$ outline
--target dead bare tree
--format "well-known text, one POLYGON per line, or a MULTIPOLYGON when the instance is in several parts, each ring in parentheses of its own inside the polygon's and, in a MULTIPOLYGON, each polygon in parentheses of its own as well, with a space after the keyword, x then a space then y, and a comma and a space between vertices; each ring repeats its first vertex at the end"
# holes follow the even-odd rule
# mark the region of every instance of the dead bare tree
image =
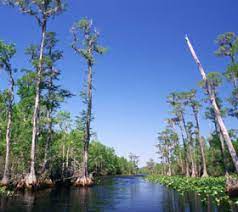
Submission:
POLYGON ((205 88, 207 92, 210 99, 211 104, 214 110, 216 119, 220 129, 223 137, 225 141, 232 159, 234 165, 236 170, 237 173, 238 171, 238 159, 237 154, 235 150, 230 137, 227 129, 222 118, 220 109, 219 108, 217 104, 215 95, 214 94, 211 89, 211 87, 207 78, 204 68, 203 68, 201 63, 198 58, 194 49, 187 35, 186 34, 185 39, 186 41, 189 49, 194 60, 197 65, 203 80, 205 83, 205 88))

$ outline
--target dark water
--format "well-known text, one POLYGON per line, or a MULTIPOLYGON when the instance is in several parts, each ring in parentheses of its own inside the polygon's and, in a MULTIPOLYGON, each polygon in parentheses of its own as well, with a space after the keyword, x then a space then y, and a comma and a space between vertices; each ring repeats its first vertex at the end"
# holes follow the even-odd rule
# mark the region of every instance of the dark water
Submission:
POLYGON ((72 187, 68 188, 57 188, 41 191, 34 194, 30 193, 20 194, 17 197, 5 199, 1 199, 0 206, 0 211, 9 212, 7 211, 19 212, 24 211, 28 212, 32 211, 36 212, 40 211, 45 212, 90 211, 112 211, 139 212, 143 211, 148 212, 171 211, 189 211, 229 211, 229 206, 223 206, 219 208, 215 207, 210 201, 207 205, 201 203, 198 196, 194 194, 189 194, 182 196, 176 192, 158 184, 154 184, 147 182, 141 177, 107 177, 102 179, 101 185, 96 185, 90 188, 76 188, 72 187))

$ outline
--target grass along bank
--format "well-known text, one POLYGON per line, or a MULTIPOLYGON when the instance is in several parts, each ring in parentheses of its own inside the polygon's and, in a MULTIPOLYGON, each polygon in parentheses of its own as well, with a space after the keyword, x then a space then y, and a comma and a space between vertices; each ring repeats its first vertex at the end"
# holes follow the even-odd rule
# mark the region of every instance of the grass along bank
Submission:
POLYGON ((224 176, 218 177, 195 178, 190 177, 174 176, 151 175, 146 177, 147 180, 154 183, 159 183, 164 185, 177 191, 182 195, 187 192, 196 192, 200 197, 203 202, 207 201, 208 198, 210 198, 218 205, 222 204, 223 203, 238 204, 238 199, 231 199, 226 192, 225 189, 226 178, 224 176))

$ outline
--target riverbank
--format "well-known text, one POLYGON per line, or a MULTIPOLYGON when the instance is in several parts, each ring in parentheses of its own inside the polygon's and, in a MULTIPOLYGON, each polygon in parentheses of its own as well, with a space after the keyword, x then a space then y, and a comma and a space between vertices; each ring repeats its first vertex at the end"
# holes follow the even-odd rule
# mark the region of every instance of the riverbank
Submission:
POLYGON ((159 183, 175 190, 181 194, 182 195, 187 192, 195 192, 200 196, 201 200, 205 202, 209 198, 210 198, 218 205, 225 203, 236 204, 238 204, 238 199, 231 199, 226 192, 225 189, 226 178, 224 176, 218 177, 195 178, 190 177, 174 176, 167 176, 151 175, 146 177, 147 180, 154 183, 159 183))
MULTIPOLYGON (((53 180, 48 181, 44 180, 46 181, 39 180, 37 183, 34 187, 26 187, 24 182, 22 186, 18 186, 19 182, 12 182, 7 185, 0 185, 0 197, 3 197, 14 196, 14 194, 18 193, 30 192, 35 193, 43 191, 41 190, 54 189, 58 187, 63 187, 67 188, 72 187, 83 187, 85 186, 79 186, 75 185, 75 181, 73 177, 69 177, 69 178, 52 181, 53 180)), ((145 175, 107 175, 103 176, 95 176, 93 179, 93 184, 85 187, 93 187, 92 186, 101 184, 106 178, 121 177, 132 177, 130 176, 136 177, 143 176, 145 175)))

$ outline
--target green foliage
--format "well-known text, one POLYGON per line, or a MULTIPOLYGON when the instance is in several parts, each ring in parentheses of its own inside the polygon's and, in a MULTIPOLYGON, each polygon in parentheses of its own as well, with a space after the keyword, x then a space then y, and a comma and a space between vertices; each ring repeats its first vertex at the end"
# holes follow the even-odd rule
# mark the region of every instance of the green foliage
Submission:
POLYGON ((128 172, 130 164, 126 159, 118 157, 115 153, 114 149, 112 148, 107 147, 99 142, 98 141, 94 141, 90 143, 89 154, 89 168, 90 172, 94 172, 95 175, 108 175, 125 174, 129 174, 128 172))
POLYGON ((238 108, 238 99, 237 95, 238 83, 237 81, 238 77, 238 62, 237 58, 238 52, 238 39, 237 35, 233 32, 228 32, 221 35, 219 35, 216 41, 216 42, 218 46, 218 50, 214 53, 218 56, 224 57, 228 57, 230 61, 230 63, 227 67, 225 73, 223 73, 227 80, 232 83, 233 87, 233 90, 230 97, 229 96, 228 100, 231 106, 228 110, 230 116, 232 116, 238 118, 238 112, 237 114, 238 108))
POLYGON ((18 7, 22 13, 31 15, 31 16, 35 17, 39 24, 42 25, 44 20, 42 19, 48 19, 46 18, 52 17, 58 14, 62 11, 64 10, 64 8, 65 4, 63 2, 56 0, 38 0, 34 1, 22 0, 5 0, 4 2, 12 6, 18 7))
MULTIPOLYGON (((207 79, 213 91, 217 91, 216 90, 222 83, 222 76, 220 72, 209 72, 207 75, 207 79)), ((203 81, 202 80, 199 84, 200 87, 204 88, 205 86, 205 82, 203 81)))
POLYGON ((14 193, 15 192, 8 189, 5 187, 0 187, 0 197, 8 197, 13 196, 14 193))
POLYGON ((7 44, 1 40, 0 41, 0 67, 3 68, 7 68, 8 70, 7 64, 9 64, 9 60, 15 55, 16 51, 15 45, 13 44, 7 44))
POLYGON ((159 143, 155 146, 158 148, 162 161, 163 159, 165 160, 164 163, 166 163, 170 164, 171 161, 173 156, 176 145, 177 143, 178 145, 178 137, 177 133, 172 130, 173 129, 167 128, 165 130, 159 133, 158 138, 159 143))
POLYGON ((156 170, 156 166, 157 166, 156 162, 152 159, 150 159, 150 160, 146 162, 146 166, 140 169, 140 172, 144 174, 151 174, 149 175, 155 174, 156 170))
POLYGON ((77 26, 81 29, 86 32, 89 32, 90 30, 90 26, 91 28, 92 21, 87 19, 88 18, 83 18, 74 24, 76 24, 76 26, 77 26))
POLYGON ((229 32, 222 34, 217 37, 216 42, 218 46, 218 50, 214 53, 218 56, 234 56, 238 51, 238 38, 234 32, 229 32))
POLYGON ((185 177, 177 176, 171 176, 173 177, 164 176, 152 175, 147 177, 147 181, 148 180, 155 183, 159 183, 167 186, 170 188, 174 189, 183 195, 184 193, 189 192, 195 192, 200 195, 202 201, 206 202, 208 198, 212 198, 213 201, 218 205, 224 203, 226 203, 230 201, 229 196, 226 194, 225 189, 225 177, 218 177, 196 178, 185 177))
MULTIPOLYGON (((85 144, 90 142, 91 105, 87 113, 84 107, 80 116, 75 121, 69 112, 61 111, 61 104, 72 95, 68 90, 62 89, 58 82, 62 73, 57 67, 58 62, 63 58, 63 51, 57 49, 58 41, 54 32, 47 32, 46 27, 48 19, 53 17, 64 10, 64 3, 59 0, 37 0, 33 1, 23 0, 4 0, 8 4, 18 7, 22 13, 27 14, 35 18, 42 31, 42 37, 46 33, 41 46, 33 44, 25 50, 31 65, 31 70, 23 69, 21 77, 16 81, 18 101, 13 106, 13 122, 11 128, 11 177, 27 173, 30 161, 30 151, 32 131, 32 117, 36 92, 40 89, 40 107, 37 122, 36 174, 40 177, 42 168, 47 162, 46 169, 51 179, 62 179, 69 176, 79 176, 82 165, 82 154, 85 149, 85 144), (88 126, 89 136, 85 143, 86 125, 88 126), (43 52, 42 59, 39 52, 43 52)), ((185 175, 184 168, 186 164, 190 175, 192 171, 191 165, 196 165, 198 172, 197 176, 201 175, 202 160, 198 142, 201 139, 198 116, 204 102, 197 99, 197 90, 180 91, 172 92, 166 99, 171 108, 171 117, 167 119, 166 127, 158 133, 158 144, 156 145, 160 159, 160 163, 156 163, 152 160, 148 161, 143 171, 147 173, 185 175)), ((134 174, 138 173, 138 156, 131 153, 128 161, 126 158, 117 156, 114 149, 108 147, 97 141, 92 141, 89 148, 89 172, 99 175, 134 174)), ((214 178, 215 177, 204 178, 166 177, 154 175, 147 178, 155 182, 159 182, 177 190, 182 193, 192 191, 199 193, 204 200, 207 196, 212 196, 217 203, 228 200, 224 190, 224 177, 214 178)), ((74 23, 71 29, 73 39, 72 47, 86 62, 90 69, 95 64, 96 56, 104 54, 107 49, 100 44, 100 34, 95 28, 91 19, 84 18, 74 23)), ((224 75, 234 86, 231 96, 228 100, 232 107, 228 109, 228 114, 238 118, 238 90, 237 86, 238 70, 237 56, 238 52, 238 36, 231 31, 218 36, 216 43, 218 47, 216 52, 217 56, 229 58, 230 62, 224 75)), ((213 108, 208 106, 204 116, 215 124, 214 131, 203 143, 207 160, 208 175, 219 176, 224 174, 223 156, 226 158, 226 164, 229 172, 233 172, 234 168, 227 148, 222 156, 221 151, 221 145, 213 108)), ((7 90, 0 91, 0 157, 4 156, 5 148, 4 144, 5 138, 9 94, 7 90)), ((223 116, 227 115, 223 106, 224 99, 219 97, 218 89, 223 83, 222 73, 217 72, 211 72, 207 74, 207 79, 223 116)), ((0 39, 0 68, 9 72, 11 68, 10 60, 16 53, 15 44, 7 44, 0 39)), ((84 105, 90 102, 88 92, 82 91, 81 96, 84 105)), ((232 136, 234 147, 238 149, 237 136, 232 136)), ((199 85, 204 89, 206 85, 203 80, 199 85)), ((0 189, 0 194, 6 192, 0 189)), ((87 84, 90 88, 94 86, 87 84)))
POLYGON ((234 63, 227 66, 227 68, 226 73, 225 71, 224 75, 227 79, 228 80, 231 82, 238 77, 238 63, 234 63))
POLYGON ((233 89, 232 94, 228 99, 229 103, 234 107, 232 107, 228 109, 228 113, 230 116, 238 118, 238 88, 234 88, 236 89, 233 89))
POLYGON ((80 54, 87 62, 89 65, 93 65, 95 62, 95 53, 102 55, 106 52, 106 48, 105 48, 100 45, 99 46, 98 40, 100 35, 98 31, 94 28, 92 20, 86 18, 82 18, 82 19, 74 23, 74 24, 71 29, 72 34, 73 38, 72 47, 75 51, 75 52, 80 54), (83 37, 82 38, 82 39, 79 38, 83 37))

